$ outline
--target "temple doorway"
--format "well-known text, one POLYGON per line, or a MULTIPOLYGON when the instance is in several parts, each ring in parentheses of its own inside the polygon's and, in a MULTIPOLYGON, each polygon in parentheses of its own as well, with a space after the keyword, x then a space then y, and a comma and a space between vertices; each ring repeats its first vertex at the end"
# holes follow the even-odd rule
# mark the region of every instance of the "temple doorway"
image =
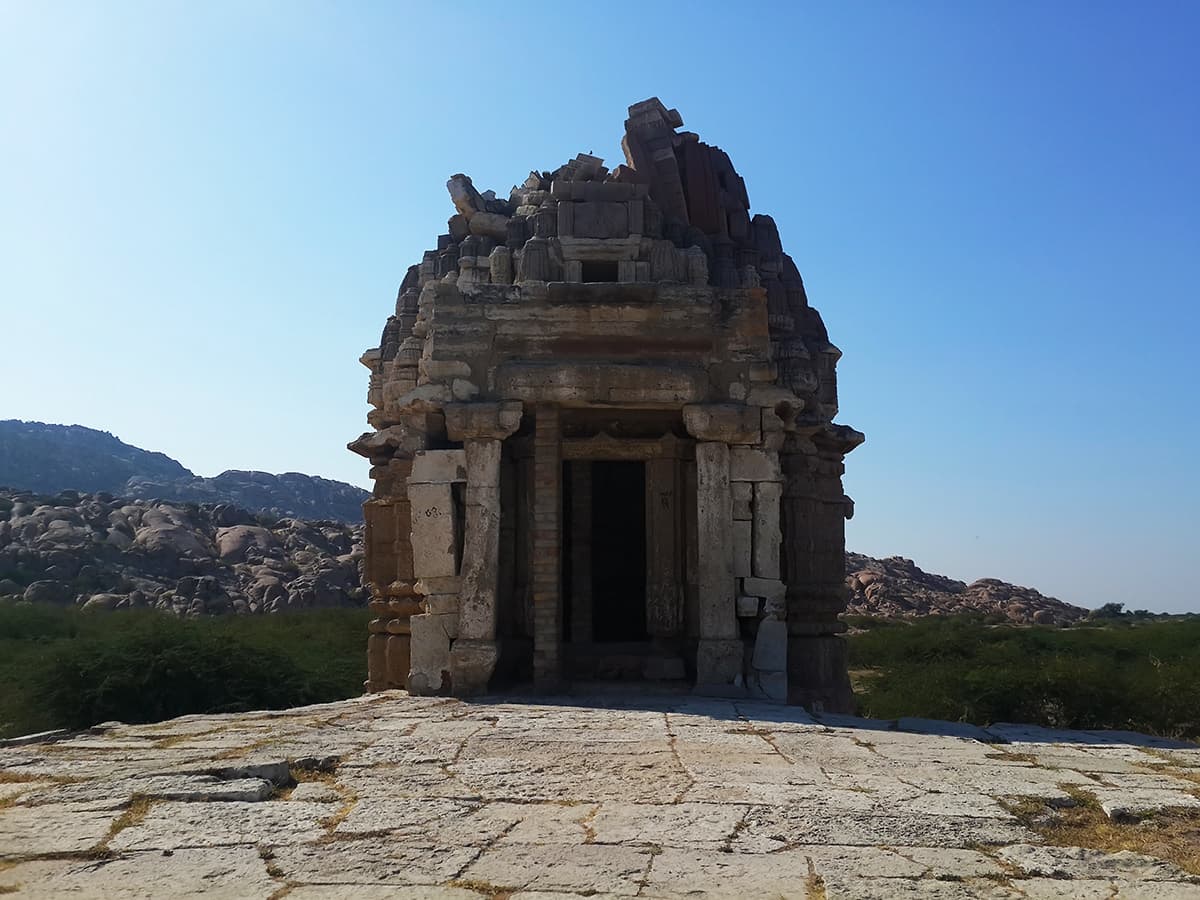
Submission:
POLYGON ((592 614, 592 635, 595 642, 626 642, 646 640, 646 554, 645 465, 639 461, 597 461, 592 463, 592 558, 591 562, 592 614))

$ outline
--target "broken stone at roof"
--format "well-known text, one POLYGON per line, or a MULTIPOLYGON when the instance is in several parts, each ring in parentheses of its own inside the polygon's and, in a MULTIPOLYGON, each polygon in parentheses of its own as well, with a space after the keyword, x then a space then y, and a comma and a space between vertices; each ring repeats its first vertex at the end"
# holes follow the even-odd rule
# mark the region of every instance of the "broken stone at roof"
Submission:
POLYGON ((770 216, 751 213, 746 187, 725 153, 683 130, 679 113, 654 98, 630 106, 622 146, 626 162, 610 171, 598 157, 583 153, 552 172, 533 172, 503 200, 458 173, 446 183, 456 212, 435 246, 408 270, 379 344, 360 360, 370 369, 368 431, 349 446, 372 462, 373 496, 366 504, 366 578, 376 616, 368 628, 369 689, 467 696, 527 681, 546 691, 595 680, 649 681, 710 694, 760 696, 837 712, 852 705, 838 614, 845 604, 844 521, 854 509, 841 484, 844 455, 864 440, 854 429, 835 423, 837 347, 833 346, 770 216))

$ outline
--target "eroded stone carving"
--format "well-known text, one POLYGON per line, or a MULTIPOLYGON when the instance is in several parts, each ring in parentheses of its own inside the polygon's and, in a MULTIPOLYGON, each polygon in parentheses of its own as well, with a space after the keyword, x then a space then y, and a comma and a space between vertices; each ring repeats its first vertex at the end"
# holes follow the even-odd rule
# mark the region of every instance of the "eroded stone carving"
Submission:
POLYGON ((838 349, 833 346, 770 216, 751 213, 746 186, 725 153, 683 130, 680 114, 653 98, 630 107, 622 145, 625 161, 610 172, 600 157, 583 153, 553 171, 533 171, 503 199, 458 173, 446 183, 454 209, 445 233, 406 274, 377 348, 366 351, 370 430, 349 447, 371 460, 376 489, 367 507, 366 574, 377 617, 370 626, 368 689, 405 686, 413 693, 475 694, 493 688, 506 678, 552 688, 574 678, 688 679, 704 692, 768 697, 830 710, 848 709, 851 700, 838 618, 845 600, 843 523, 852 504, 841 489, 842 460, 864 437, 836 423, 838 349))

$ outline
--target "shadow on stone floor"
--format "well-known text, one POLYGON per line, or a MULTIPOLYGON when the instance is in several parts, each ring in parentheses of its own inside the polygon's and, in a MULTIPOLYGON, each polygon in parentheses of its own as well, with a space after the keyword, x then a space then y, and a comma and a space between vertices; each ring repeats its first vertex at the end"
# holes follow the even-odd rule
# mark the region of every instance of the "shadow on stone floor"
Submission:
POLYGON ((643 693, 636 685, 610 684, 589 684, 585 688, 560 694, 538 694, 527 687, 510 693, 489 695, 462 701, 474 705, 494 705, 549 706, 604 710, 623 710, 709 716, 717 720, 756 722, 774 725, 797 725, 876 732, 896 732, 968 739, 993 744, 1023 743, 1092 746, 1125 746, 1159 750, 1200 750, 1200 744, 1184 740, 1156 736, 1125 730, 1096 730, 1060 729, 1028 724, 998 723, 986 726, 914 717, 887 720, 828 713, 813 713, 802 707, 787 706, 751 698, 735 698, 703 695, 682 691, 643 693))

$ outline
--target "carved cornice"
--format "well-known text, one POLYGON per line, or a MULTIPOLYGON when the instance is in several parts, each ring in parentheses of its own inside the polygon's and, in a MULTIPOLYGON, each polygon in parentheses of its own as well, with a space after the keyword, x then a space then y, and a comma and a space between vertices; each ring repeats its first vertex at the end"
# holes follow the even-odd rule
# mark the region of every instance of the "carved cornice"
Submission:
POLYGON ((493 439, 502 440, 510 436, 519 428, 523 412, 523 404, 519 401, 506 401, 498 403, 460 403, 448 404, 444 407, 447 435, 451 440, 458 441, 470 439, 493 439))

